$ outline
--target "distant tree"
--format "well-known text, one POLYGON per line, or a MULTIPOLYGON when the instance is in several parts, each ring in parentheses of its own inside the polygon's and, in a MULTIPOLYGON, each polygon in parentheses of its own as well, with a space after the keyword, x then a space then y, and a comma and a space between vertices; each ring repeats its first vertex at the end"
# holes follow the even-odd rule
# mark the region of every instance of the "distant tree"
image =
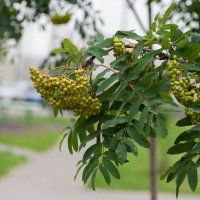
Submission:
MULTIPOLYGON (((200 33, 200 1, 198 0, 174 0, 176 1, 172 1, 176 4, 175 10, 174 8, 172 19, 177 18, 178 18, 178 21, 181 21, 184 27, 188 27, 189 28, 194 32, 200 33)), ((129 7, 132 11, 138 21, 140 26, 144 32, 148 32, 148 28, 144 26, 142 21, 138 13, 137 9, 134 5, 134 2, 137 0, 126 0, 129 7)), ((151 6, 154 3, 156 3, 160 5, 162 5, 166 2, 163 0, 147 0, 146 2, 147 6, 151 6)))
MULTIPOLYGON (((61 1, 43 0, 0 0, 0 34, 1 46, 6 43, 4 42, 9 39, 14 39, 17 43, 22 36, 24 28, 24 22, 34 22, 39 21, 40 18, 45 16, 47 21, 51 21, 54 25, 66 24, 72 19, 74 18, 74 26, 75 28, 82 38, 84 38, 89 35, 96 33, 98 30, 97 25, 98 21, 102 23, 102 19, 99 16, 99 12, 94 10, 92 2, 89 0, 59 0, 61 1), (78 17, 75 12, 81 12, 81 15, 78 17)), ((45 29, 46 22, 40 25, 45 29)))

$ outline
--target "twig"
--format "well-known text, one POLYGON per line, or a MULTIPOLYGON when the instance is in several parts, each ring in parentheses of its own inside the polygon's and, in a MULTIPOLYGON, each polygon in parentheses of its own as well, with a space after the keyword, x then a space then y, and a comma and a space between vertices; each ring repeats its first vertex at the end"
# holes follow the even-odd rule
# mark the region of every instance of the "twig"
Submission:
MULTIPOLYGON (((94 64, 93 62, 96 57, 94 54, 93 56, 92 56, 84 63, 82 65, 83 68, 91 65, 95 65, 94 64)), ((110 47, 112 48, 108 48, 107 51, 108 52, 112 51, 115 47, 110 47)))
MULTIPOLYGON (((82 68, 84 68, 88 66, 93 66, 94 64, 93 62, 96 57, 95 55, 94 55, 90 57, 86 62, 82 64, 82 68)), ((158 59, 161 60, 169 59, 170 58, 168 54, 161 52, 163 53, 159 53, 158 55, 158 59)), ((138 45, 137 44, 135 45, 131 45, 129 44, 124 46, 127 48, 131 48, 136 49, 134 48, 138 45)), ((145 48, 144 47, 143 51, 149 52, 153 50, 149 48, 145 48)), ((107 51, 108 52, 112 51, 112 49, 113 51, 115 47, 110 47, 112 48, 108 48, 107 51)))
POLYGON ((116 73, 118 72, 113 69, 105 65, 101 64, 97 64, 97 65, 94 66, 101 66, 108 69, 113 72, 116 73))
POLYGON ((126 0, 127 3, 129 7, 132 11, 136 18, 140 26, 145 33, 147 33, 148 32, 144 26, 135 8, 133 4, 130 0, 126 0))
POLYGON ((57 67, 52 69, 48 71, 50 73, 59 69, 66 69, 66 66, 59 66, 61 67, 57 67))
MULTIPOLYGON (((170 56, 167 54, 162 52, 158 54, 159 61, 160 60, 170 59, 170 56)), ((143 51, 150 52, 153 50, 149 48, 144 48, 143 51)))

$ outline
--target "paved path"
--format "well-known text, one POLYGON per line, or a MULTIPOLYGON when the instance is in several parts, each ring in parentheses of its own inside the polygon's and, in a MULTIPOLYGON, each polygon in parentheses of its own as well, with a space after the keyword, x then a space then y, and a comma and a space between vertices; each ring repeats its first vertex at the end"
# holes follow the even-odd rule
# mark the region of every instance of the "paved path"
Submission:
POLYGON ((20 156, 24 156, 28 158, 33 159, 33 158, 38 156, 38 153, 32 150, 30 150, 26 148, 19 147, 7 144, 0 144, 0 151, 6 151, 11 152, 15 154, 20 156))
MULTIPOLYGON (((16 168, 15 170, 6 177, 0 180, 0 200, 103 200, 149 200, 150 198, 148 193, 140 192, 133 192, 111 191, 104 191, 97 189, 96 192, 91 191, 82 186, 81 180, 79 178, 76 182, 72 179, 75 173, 75 166, 77 162, 78 158, 77 156, 72 156, 66 153, 66 150, 59 152, 58 148, 55 148, 45 153, 36 155, 29 153, 30 158, 28 163, 16 168)), ((161 194, 159 196, 159 200, 175 200, 175 195, 161 194)), ((180 196, 179 200, 199 200, 200 197, 180 196)))

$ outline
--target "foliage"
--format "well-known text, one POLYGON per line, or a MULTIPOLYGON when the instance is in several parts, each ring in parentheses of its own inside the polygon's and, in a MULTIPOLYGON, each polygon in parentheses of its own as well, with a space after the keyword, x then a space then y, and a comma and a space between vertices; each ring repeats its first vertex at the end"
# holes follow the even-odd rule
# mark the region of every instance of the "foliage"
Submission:
POLYGON ((75 28, 80 34, 83 38, 97 31, 97 25, 99 22, 102 23, 102 19, 98 16, 98 11, 94 10, 92 2, 88 0, 63 0, 59 1, 47 0, 21 0, 23 1, 15 0, 2 0, 0 4, 0 20, 1 18, 0 25, 1 29, 0 30, 0 39, 2 40, 13 39, 17 41, 21 38, 25 22, 33 22, 38 21, 44 29, 47 21, 51 21, 54 25, 67 24, 73 17, 74 23, 75 28), (82 13, 82 18, 76 16, 75 11, 82 13), (40 18, 47 19, 43 22, 41 22, 40 18))
MULTIPOLYGON (((100 113, 94 115, 90 115, 83 113, 76 116, 76 119, 71 128, 65 135, 68 140, 69 153, 77 152, 87 147, 82 159, 77 165, 78 169, 76 176, 82 170, 82 179, 85 185, 90 179, 92 188, 95 189, 95 181, 97 172, 101 173, 107 184, 111 184, 111 176, 120 180, 120 175, 117 167, 129 162, 127 155, 131 154, 136 157, 138 154, 138 145, 146 148, 150 148, 149 137, 156 137, 167 138, 167 130, 164 115, 170 112, 174 112, 182 110, 177 105, 178 103, 183 105, 186 109, 186 118, 177 122, 177 126, 195 125, 178 136, 173 147, 168 150, 168 154, 177 154, 184 153, 181 159, 176 162, 167 172, 163 177, 167 176, 167 183, 176 178, 177 192, 178 196, 180 186, 187 175, 190 188, 194 191, 197 186, 197 169, 199 166, 200 153, 199 148, 199 108, 200 104, 199 83, 200 52, 199 35, 190 32, 192 31, 182 32, 176 24, 167 24, 167 20, 176 5, 172 4, 163 15, 156 15, 150 31, 147 35, 141 36, 132 31, 117 31, 112 38, 105 38, 100 34, 90 40, 86 49, 79 51, 73 51, 75 45, 68 40, 64 41, 63 48, 54 50, 54 53, 69 53, 62 72, 59 67, 52 76, 68 80, 76 81, 75 70, 84 69, 90 79, 91 86, 87 91, 94 98, 98 98, 101 103, 100 113), (94 72, 101 70, 102 71, 95 77, 94 72), (112 56, 113 60, 109 62, 108 56, 112 56), (171 88, 172 95, 168 94, 171 88)), ((50 102, 59 101, 59 96, 55 95, 49 103, 54 105, 54 109, 61 111, 67 107, 60 104, 56 105, 50 102)), ((42 92, 46 91, 50 88, 59 88, 54 82, 46 87, 46 79, 40 86, 42 92)), ((50 72, 43 70, 41 73, 49 77, 50 72)), ((79 98, 80 102, 87 108, 83 99, 79 98)), ((78 88, 75 86, 74 90, 77 92, 78 88)), ((36 81, 40 82, 40 76, 36 81)), ((66 94, 63 90, 61 95, 66 94)), ((69 94, 73 97, 73 92, 69 94)), ((32 78, 35 83, 35 77, 32 78)), ((37 83, 35 86, 38 89, 37 83)))
MULTIPOLYGON (((181 21, 184 24, 183 27, 190 27, 194 33, 195 32, 200 33, 200 14, 199 9, 200 11, 200 5, 199 0, 176 0, 174 1, 173 1, 176 5, 174 12, 173 18, 176 18, 177 21, 181 21)), ((152 2, 158 3, 162 5, 165 2, 161 0, 148 0, 147 3, 154 3, 152 2)))
POLYGON ((200 5, 199 0, 191 0, 193 1, 185 0, 177 0, 176 3, 176 10, 179 14, 180 20, 187 26, 191 27, 191 29, 195 32, 196 32, 200 33, 200 14, 199 9, 200 11, 200 5))

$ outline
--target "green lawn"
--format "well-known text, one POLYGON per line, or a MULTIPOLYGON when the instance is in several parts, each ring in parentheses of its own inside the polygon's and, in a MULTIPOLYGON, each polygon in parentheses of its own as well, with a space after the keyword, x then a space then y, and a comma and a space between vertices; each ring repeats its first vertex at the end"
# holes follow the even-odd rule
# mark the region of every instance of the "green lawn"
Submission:
POLYGON ((45 132, 41 130, 35 134, 15 134, 17 135, 11 134, 1 133, 0 136, 0 143, 9 144, 21 147, 23 147, 38 151, 43 151, 47 150, 55 144, 57 143, 59 137, 59 133, 57 132, 45 132))
MULTIPOLYGON (((65 118, 65 119, 49 117, 42 117, 38 116, 36 117, 32 117, 27 120, 24 116, 16 117, 15 116, 11 117, 2 117, 1 115, 0 119, 1 125, 8 126, 8 132, 6 128, 5 131, 0 131, 0 143, 12 145, 19 147, 27 148, 32 150, 40 152, 45 151, 52 147, 54 145, 58 143, 59 139, 61 139, 61 134, 59 134, 59 131, 68 124, 69 124, 69 120, 65 118), (9 122, 11 126, 15 126, 9 129, 9 122)), ((12 153, 8 152, 0 152, 0 177, 7 174, 11 170, 16 166, 25 162, 27 158, 20 156, 18 156, 12 153)))
POLYGON ((47 150, 53 146, 53 145, 58 143, 59 139, 63 136, 59 133, 65 126, 69 124, 69 119, 65 118, 44 117, 36 116, 32 116, 27 122, 27 120, 24 116, 14 117, 16 116, 10 117, 9 115, 9 118, 1 117, 0 119, 1 123, 14 122, 14 124, 19 124, 16 129, 11 130, 11 132, 0 132, 0 143, 9 144, 21 147, 23 147, 38 151, 43 151, 47 150))
POLYGON ((26 158, 22 156, 18 156, 13 154, 9 152, 0 152, 0 178, 10 172, 12 168, 13 168, 25 162, 26 160, 26 158))
POLYGON ((69 117, 63 117, 59 116, 55 118, 52 114, 52 116, 31 116, 33 115, 28 116, 24 115, 20 116, 4 116, 0 115, 0 121, 13 121, 26 124, 48 124, 57 125, 61 125, 65 126, 65 125, 69 124, 69 117))
MULTIPOLYGON (((104 180, 100 174, 98 174, 97 179, 97 188, 115 189, 130 190, 148 191, 150 187, 149 186, 149 151, 150 150, 138 147, 139 155, 136 157, 129 155, 130 162, 121 167, 120 168, 121 179, 117 180, 113 178, 110 186, 107 186, 104 181, 104 180)), ((183 128, 179 128, 174 125, 175 121, 173 119, 168 121, 168 128, 169 134, 167 139, 158 139, 158 145, 157 149, 159 177, 168 167, 168 166, 174 162, 178 156, 174 156, 166 155, 167 149, 173 144, 175 137, 185 129, 183 128)), ((158 190, 164 192, 175 192, 175 182, 167 183, 165 181, 160 181, 158 176, 158 190)), ((184 184, 181 188, 181 192, 187 193, 200 194, 200 189, 199 187, 195 193, 191 192, 186 180, 184 184)), ((199 173, 199 181, 200 179, 200 171, 199 173)))

